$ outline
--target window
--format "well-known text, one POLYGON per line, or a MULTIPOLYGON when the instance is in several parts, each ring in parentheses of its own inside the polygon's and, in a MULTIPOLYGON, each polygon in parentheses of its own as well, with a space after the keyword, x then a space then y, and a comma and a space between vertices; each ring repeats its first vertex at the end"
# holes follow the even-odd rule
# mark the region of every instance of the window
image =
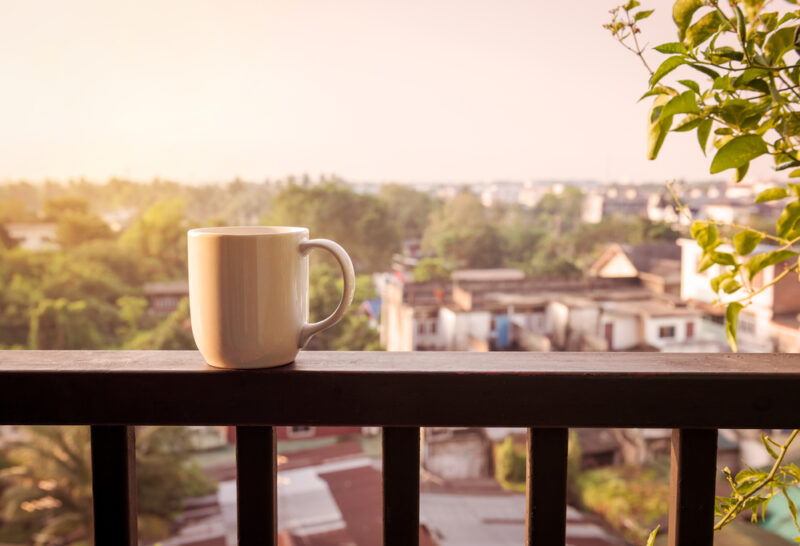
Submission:
POLYGON ((694 332, 694 322, 688 322, 686 325, 686 338, 689 339, 693 338, 694 332))
POLYGON ((675 338, 675 326, 660 326, 659 329, 659 338, 675 338))
POLYGON ((291 426, 287 428, 287 436, 292 439, 305 438, 309 438, 314 436, 315 432, 315 427, 311 426, 291 426))
POLYGON ((430 333, 432 334, 436 334, 437 332, 437 324, 435 321, 430 324, 430 333))
POLYGON ((417 333, 421 335, 425 333, 425 326, 424 322, 420 321, 417 326, 417 333))

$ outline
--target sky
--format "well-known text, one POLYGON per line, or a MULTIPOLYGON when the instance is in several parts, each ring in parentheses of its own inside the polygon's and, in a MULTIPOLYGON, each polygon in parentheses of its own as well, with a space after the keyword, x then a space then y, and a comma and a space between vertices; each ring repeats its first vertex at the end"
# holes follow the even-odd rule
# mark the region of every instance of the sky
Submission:
MULTIPOLYGON (((693 134, 670 134, 657 162, 645 160, 647 101, 636 103, 646 88, 647 74, 641 64, 602 28, 616 0, 403 0, 238 0, 234 2, 198 0, 140 0, 136 2, 3 0, 0 31, 0 180, 128 177, 139 180, 158 178, 194 183, 231 180, 235 177, 255 181, 295 174, 334 174, 352 181, 446 182, 508 180, 550 180, 651 181, 708 179, 710 159, 703 156, 693 134)), ((652 45, 674 40, 670 1, 644 0, 645 7, 657 7, 655 15, 642 23, 645 39, 652 45)), ((768 164, 751 165, 753 176, 770 176, 768 164)), ((651 64, 657 65, 662 54, 650 52, 651 64)))

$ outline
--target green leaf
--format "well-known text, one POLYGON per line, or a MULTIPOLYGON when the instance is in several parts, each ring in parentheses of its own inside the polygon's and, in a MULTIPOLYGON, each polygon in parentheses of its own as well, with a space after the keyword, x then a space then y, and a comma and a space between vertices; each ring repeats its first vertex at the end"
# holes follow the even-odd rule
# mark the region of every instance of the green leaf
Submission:
POLYGON ((651 160, 656 159, 657 156, 666 136, 670 129, 672 124, 673 116, 664 116, 660 114, 665 104, 670 101, 670 97, 666 95, 659 95, 654 101, 650 111, 648 133, 648 143, 647 158, 651 160))
POLYGON ((750 163, 748 162, 743 165, 736 168, 736 172, 734 180, 737 183, 742 181, 746 175, 749 168, 750 163))
POLYGON ((702 17, 687 29, 683 42, 689 47, 696 47, 704 42, 718 31, 723 21, 717 11, 711 11, 702 17))
POLYGON ((751 67, 744 70, 736 79, 735 85, 744 85, 756 78, 764 77, 769 75, 769 71, 759 68, 755 68, 751 67))
POLYGON ((706 119, 698 125, 697 135, 699 144, 705 156, 706 151, 706 147, 711 128, 712 128, 713 122, 711 119, 706 119))
MULTIPOLYGON (((798 524, 797 513, 796 507, 794 503, 788 494, 785 487, 781 489, 781 491, 785 498, 787 502, 792 518, 793 523, 798 530, 800 530, 800 524, 798 524)), ((794 542, 800 542, 800 537, 796 537, 794 542)), ((773 458, 778 459, 777 454, 773 458)))
POLYGON ((638 12, 634 15, 634 21, 639 21, 644 19, 650 16, 655 11, 652 9, 650 10, 646 10, 638 12))
POLYGON ((774 265, 797 255, 797 253, 789 250, 778 250, 774 251, 758 254, 750 258, 745 265, 748 275, 749 280, 752 281, 753 279, 759 272, 768 267, 774 265))
POLYGON ((711 279, 710 283, 712 290, 716 293, 718 293, 720 288, 721 283, 733 277, 735 273, 732 271, 727 271, 711 279))
POLYGON ((736 265, 735 259, 732 254, 724 252, 720 252, 712 251, 709 255, 713 263, 721 265, 727 265, 732 266, 736 265))
POLYGON ((756 231, 749 229, 738 232, 733 238, 733 242, 736 253, 743 256, 751 253, 764 238, 764 235, 756 231))
POLYGON ((697 242, 699 246, 705 250, 713 249, 717 245, 718 239, 718 231, 715 225, 707 222, 699 221, 694 221, 691 226, 690 231, 691 235, 697 242))
POLYGON ((761 136, 752 134, 737 136, 721 147, 715 155, 712 161, 710 170, 711 174, 715 174, 730 168, 737 168, 762 155, 769 151, 761 136))
POLYGON ((629 11, 636 8, 636 7, 640 6, 640 2, 636 0, 629 0, 623 7, 624 10, 629 11))
POLYGON ((675 55, 664 60, 654 73, 649 82, 651 87, 653 86, 665 76, 679 66, 686 63, 685 58, 679 55, 675 55))
POLYGON ((737 30, 740 40, 742 44, 746 43, 746 23, 744 15, 738 5, 734 4, 734 9, 736 17, 737 23, 737 30))
POLYGON ((720 287, 727 294, 731 294, 735 292, 741 288, 741 284, 736 280, 732 278, 723 281, 720 287))
POLYGON ((687 53, 687 49, 682 43, 678 42, 669 42, 654 47, 655 50, 661 53, 668 54, 683 54, 687 53))
POLYGON ((781 237, 787 237, 795 228, 800 218, 800 201, 794 201, 785 206, 785 207, 778 219, 777 224, 777 234, 781 237))
POLYGON ((779 187, 774 187, 762 191, 757 195, 755 199, 755 203, 759 203, 772 201, 782 199, 788 197, 788 193, 785 188, 779 187))
POLYGON ((691 130, 699 126, 705 119, 701 116, 697 115, 689 114, 682 119, 672 130, 674 132, 686 132, 691 130))
POLYGON ((738 302, 733 302, 728 304, 726 311, 726 323, 725 327, 727 340, 733 352, 738 352, 737 338, 737 330, 739 314, 744 305, 738 302))
POLYGON ((645 546, 654 546, 656 537, 658 532, 660 528, 660 525, 657 525, 655 529, 650 533, 646 542, 645 546))
POLYGON ((698 272, 702 273, 712 266, 714 263, 709 255, 705 254, 702 258, 698 266, 698 272))
POLYGON ((766 435, 765 434, 761 434, 761 436, 762 442, 767 451, 773 459, 777 459, 778 455, 774 450, 772 446, 768 440, 766 435))
POLYGON ((684 80, 679 80, 679 82, 699 95, 700 91, 699 84, 693 80, 689 80, 683 79, 684 80))
POLYGON ((678 94, 673 88, 662 86, 658 86, 649 90, 641 96, 638 100, 640 101, 647 97, 651 96, 662 95, 668 95, 673 96, 678 94))
POLYGON ((696 114, 700 112, 695 96, 694 92, 690 90, 672 98, 665 106, 661 112, 661 116, 670 116, 683 113, 688 114, 696 114))
POLYGON ((677 0, 673 6, 673 19, 678 28, 678 35, 680 40, 683 41, 686 31, 690 24, 694 13, 705 4, 702 0, 677 0))
POLYGON ((703 65, 694 63, 689 63, 691 67, 705 74, 714 80, 720 77, 719 73, 703 65))
POLYGON ((793 27, 785 27, 779 29, 772 34, 767 40, 764 47, 764 51, 771 64, 774 64, 783 57, 784 54, 794 47, 793 39, 795 30, 793 27))

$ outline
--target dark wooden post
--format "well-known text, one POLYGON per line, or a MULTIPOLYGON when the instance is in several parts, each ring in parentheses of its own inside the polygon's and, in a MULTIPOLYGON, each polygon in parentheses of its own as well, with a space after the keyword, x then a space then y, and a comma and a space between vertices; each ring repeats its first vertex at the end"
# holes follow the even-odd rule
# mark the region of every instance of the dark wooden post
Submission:
POLYGON ((670 484, 669 529, 669 546, 713 546, 713 537, 717 443, 717 429, 674 429, 672 434, 670 484))
POLYGON ((552 545, 564 545, 566 538, 566 497, 567 473, 568 428, 528 428, 526 494, 527 513, 526 522, 526 542, 527 546, 552 545))
POLYGON ((261 546, 277 544, 277 441, 274 427, 264 426, 236 426, 237 491, 237 506, 238 544, 242 546, 261 546))
POLYGON ((416 546, 419 542, 420 429, 416 427, 384 427, 382 432, 383 480, 383 524, 384 546, 416 546))
POLYGON ((115 426, 91 426, 91 450, 92 472, 94 545, 112 544, 134 546, 138 544, 137 529, 136 477, 135 468, 135 427, 115 426))

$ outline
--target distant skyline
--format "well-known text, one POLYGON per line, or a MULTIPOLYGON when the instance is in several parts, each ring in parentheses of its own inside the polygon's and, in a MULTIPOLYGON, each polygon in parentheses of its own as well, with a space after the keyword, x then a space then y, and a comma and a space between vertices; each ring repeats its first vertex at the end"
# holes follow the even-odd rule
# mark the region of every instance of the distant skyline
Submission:
MULTIPOLYGON (((712 177, 693 134, 670 134, 657 162, 645 160, 647 100, 637 104, 648 78, 641 64, 602 28, 617 0, 524 1, 412 0, 406 2, 282 0, 227 2, 198 0, 117 3, 94 0, 38 2, 4 1, 0 27, 0 163, 0 180, 85 178, 101 182, 113 176, 144 180, 155 178, 197 183, 241 179, 257 181, 307 173, 313 178, 332 173, 351 181, 441 182, 511 180, 554 180, 643 181, 728 179, 728 173, 712 177)), ((670 2, 648 2, 657 14, 643 23, 645 39, 652 45, 673 40, 670 2)), ((751 166, 751 177, 769 178, 775 176, 766 160, 751 166)), ((660 53, 651 53, 652 66, 661 61, 660 53)))

